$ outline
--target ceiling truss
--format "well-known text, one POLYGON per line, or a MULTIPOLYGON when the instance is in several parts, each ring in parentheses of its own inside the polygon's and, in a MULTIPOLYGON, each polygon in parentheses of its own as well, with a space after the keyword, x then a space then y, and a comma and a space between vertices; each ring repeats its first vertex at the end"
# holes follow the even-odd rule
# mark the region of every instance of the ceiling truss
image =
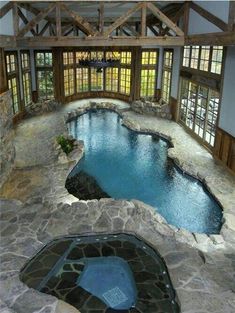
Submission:
POLYGON ((0 9, 0 18, 2 18, 12 9, 14 36, 0 36, 0 46, 5 47, 72 46, 125 46, 153 45, 176 46, 182 46, 186 44, 211 44, 213 34, 205 34, 188 36, 189 14, 190 8, 223 31, 220 33, 215 33, 216 44, 227 45, 235 44, 235 28, 234 24, 235 8, 234 2, 230 4, 229 20, 227 24, 214 15, 204 9, 196 3, 187 1, 183 3, 172 3, 166 6, 161 11, 153 2, 141 2, 133 3, 131 7, 123 14, 117 18, 105 17, 105 2, 100 2, 97 14, 97 18, 80 16, 77 10, 71 9, 69 2, 48 2, 46 7, 39 9, 35 7, 30 3, 9 1, 0 9), (23 9, 29 12, 34 16, 29 20, 26 14, 21 11, 23 9), (19 26, 22 20, 24 26, 19 26), (27 36, 30 32, 31 36, 27 36))

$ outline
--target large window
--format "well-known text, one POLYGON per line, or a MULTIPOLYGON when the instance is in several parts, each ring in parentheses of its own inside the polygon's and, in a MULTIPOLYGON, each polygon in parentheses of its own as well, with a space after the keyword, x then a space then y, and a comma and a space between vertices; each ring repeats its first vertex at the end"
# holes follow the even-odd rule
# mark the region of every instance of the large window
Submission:
POLYGON ((17 58, 17 52, 7 52, 6 55, 6 62, 7 72, 8 82, 8 86, 11 91, 12 95, 12 99, 13 113, 16 114, 20 111, 20 98, 19 79, 18 65, 17 58))
POLYGON ((202 71, 209 72, 217 74, 221 74, 222 69, 223 53, 223 46, 185 46, 184 48, 183 59, 183 65, 184 67, 188 67, 194 69, 198 69, 202 71))
POLYGON ((218 116, 219 104, 219 94, 218 92, 207 87, 183 78, 181 81, 181 107, 180 116, 181 122, 189 128, 196 134, 206 143, 210 146, 214 147, 216 126, 218 116))
POLYGON ((70 96, 74 94, 75 92, 75 81, 74 58, 74 53, 73 51, 69 51, 67 52, 63 52, 63 56, 64 74, 64 90, 65 96, 70 96))
POLYGON ((50 99, 54 97, 53 78, 52 57, 52 52, 48 51, 37 51, 35 52, 36 72, 37 85, 38 95, 39 99, 50 99))
POLYGON ((32 100, 31 78, 30 61, 30 56, 29 51, 25 51, 21 52, 21 58, 22 74, 23 88, 24 100, 25 106, 27 106, 31 104, 32 100))
POLYGON ((105 85, 106 87, 106 91, 114 92, 118 92, 119 73, 119 68, 115 67, 108 67, 106 70, 105 77, 106 81, 105 85))
POLYGON ((88 67, 84 67, 80 65, 80 61, 84 60, 88 58, 89 58, 89 52, 81 51, 77 51, 75 52, 76 70, 76 92, 79 93, 84 92, 88 92, 90 88, 89 87, 89 69, 88 67))
POLYGON ((172 71, 173 57, 173 51, 171 50, 164 49, 163 60, 162 82, 161 96, 163 100, 167 103, 169 103, 170 98, 171 82, 172 71))
POLYGON ((121 52, 120 79, 120 90, 119 90, 121 94, 130 95, 131 87, 131 70, 132 56, 130 51, 123 51, 121 52))
POLYGON ((141 81, 140 96, 143 98, 151 98, 155 97, 156 77, 157 56, 157 52, 155 51, 142 51, 141 64, 142 65, 141 70, 141 81))

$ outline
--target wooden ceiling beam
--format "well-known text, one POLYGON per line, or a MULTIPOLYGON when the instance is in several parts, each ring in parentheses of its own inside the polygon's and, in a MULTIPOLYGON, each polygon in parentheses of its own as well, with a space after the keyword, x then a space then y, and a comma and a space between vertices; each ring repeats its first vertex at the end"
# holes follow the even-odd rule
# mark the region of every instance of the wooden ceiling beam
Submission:
POLYGON ((4 17, 12 8, 13 6, 13 2, 11 1, 7 2, 0 10, 0 18, 4 17))
POLYGON ((54 10, 56 5, 55 3, 51 3, 47 8, 43 10, 36 16, 24 27, 19 31, 18 36, 21 37, 22 37, 42 20, 53 10, 54 10))
POLYGON ((235 32, 218 32, 214 33, 202 34, 190 35, 185 37, 185 44, 188 45, 215 45, 230 46, 235 45, 235 32))
MULTIPOLYGON (((28 20, 22 12, 18 6, 18 14, 21 19, 26 26, 29 22, 28 20)), ((34 29, 31 29, 30 32, 31 32, 33 36, 37 36, 37 34, 34 29)))
MULTIPOLYGON (((32 48, 41 47, 39 46, 48 47, 83 46, 83 47, 102 46, 143 46, 147 45, 152 46, 160 45, 165 46, 184 46, 184 37, 168 37, 164 36, 154 37, 147 37, 119 36, 115 36, 111 38, 103 37, 89 37, 83 38, 75 36, 67 37, 54 37, 25 37, 17 38, 16 42, 18 47, 32 48)), ((1 43, 1 35, 0 37, 0 45, 1 43)))
POLYGON ((228 27, 226 23, 219 18, 203 8, 197 4, 193 2, 190 2, 190 8, 191 8, 200 15, 207 20, 219 28, 224 31, 228 31, 227 30, 228 27))
POLYGON ((108 37, 113 31, 126 22, 131 15, 142 8, 142 3, 138 3, 135 5, 124 14, 121 16, 105 30, 104 35, 104 37, 108 37))
POLYGON ((87 22, 84 18, 80 16, 74 11, 70 9, 69 8, 67 5, 61 3, 61 9, 69 14, 77 25, 78 25, 79 29, 80 29, 87 35, 93 35, 97 32, 96 31, 91 24, 87 22))
POLYGON ((184 32, 174 23, 164 14, 154 5, 151 3, 147 3, 147 6, 158 19, 165 24, 178 36, 184 36, 184 32))

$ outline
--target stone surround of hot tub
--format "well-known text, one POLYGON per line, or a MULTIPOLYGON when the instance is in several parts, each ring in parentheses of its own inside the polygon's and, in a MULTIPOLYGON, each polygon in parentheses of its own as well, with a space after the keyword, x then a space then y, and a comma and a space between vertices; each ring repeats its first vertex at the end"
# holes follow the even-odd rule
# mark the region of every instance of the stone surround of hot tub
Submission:
MULTIPOLYGON (((106 199, 87 201, 80 201, 67 193, 64 187, 66 177, 81 156, 77 155, 67 163, 58 164, 58 151, 55 150, 54 141, 57 135, 66 131, 64 116, 79 107, 79 101, 68 105, 54 113, 50 113, 23 121, 16 129, 15 145, 16 149, 16 155, 15 168, 0 192, 0 197, 10 199, 1 201, 1 240, 0 307, 2 312, 29 313, 33 312, 48 313, 77 312, 76 309, 55 298, 30 289, 19 280, 19 271, 28 259, 52 239, 68 235, 124 232, 136 234, 158 250, 165 259, 173 285, 176 290, 183 313, 201 312, 231 313, 235 311, 234 280, 235 244, 235 178, 222 167, 214 162, 210 154, 185 132, 181 126, 173 122, 154 117, 139 115, 128 110, 128 105, 116 106, 116 110, 122 115, 126 125, 134 129, 155 132, 164 136, 172 141, 174 147, 169 149, 169 154, 183 169, 205 181, 207 186, 223 206, 225 221, 220 235, 214 235, 192 234, 184 230, 180 230, 167 224, 165 220, 150 207, 138 201, 131 201, 106 199)), ((86 101, 82 101, 82 107, 90 106, 86 101)))

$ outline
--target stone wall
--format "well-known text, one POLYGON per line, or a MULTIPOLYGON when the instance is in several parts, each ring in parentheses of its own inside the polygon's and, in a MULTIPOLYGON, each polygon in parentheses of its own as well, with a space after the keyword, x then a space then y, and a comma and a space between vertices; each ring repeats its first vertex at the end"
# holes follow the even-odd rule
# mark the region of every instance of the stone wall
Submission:
POLYGON ((12 169, 14 163, 15 155, 15 150, 13 142, 14 135, 13 126, 13 111, 11 103, 11 96, 10 91, 6 91, 0 95, 0 187, 4 182, 12 169))
POLYGON ((60 107, 60 105, 56 100, 52 99, 50 100, 41 100, 36 103, 31 103, 33 104, 28 107, 26 107, 26 112, 28 116, 33 116, 40 115, 44 113, 55 111, 59 109, 60 107))
POLYGON ((168 119, 172 119, 172 116, 170 112, 170 108, 168 104, 164 103, 160 98, 160 101, 159 102, 155 102, 144 100, 137 100, 132 103, 131 107, 134 112, 141 114, 146 114, 155 116, 168 119))

